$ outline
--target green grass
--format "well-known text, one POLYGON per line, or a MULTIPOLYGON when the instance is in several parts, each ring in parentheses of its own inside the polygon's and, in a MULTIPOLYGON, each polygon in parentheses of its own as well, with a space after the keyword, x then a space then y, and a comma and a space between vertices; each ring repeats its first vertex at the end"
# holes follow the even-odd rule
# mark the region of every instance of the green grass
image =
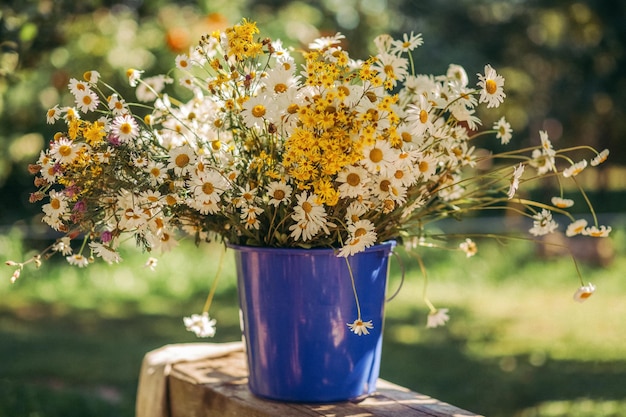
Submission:
MULTIPOLYGON (((585 279, 597 285, 597 293, 583 304, 573 302, 571 296, 579 284, 571 258, 539 258, 534 243, 516 242, 503 247, 493 242, 481 242, 478 256, 466 260, 461 253, 421 250, 429 275, 428 296, 436 306, 450 308, 451 320, 445 328, 425 329, 427 309, 422 301, 423 280, 415 261, 404 256, 407 272, 401 293, 388 304, 381 374, 384 378, 467 409, 493 417, 626 416, 626 282, 622 279, 626 266, 626 238, 620 228, 614 235, 615 259, 605 267, 579 263, 585 279)), ((81 271, 54 260, 39 271, 29 267, 13 287, 7 282, 12 270, 5 269, 6 280, 0 280, 0 417, 109 416, 134 416, 134 399, 142 355, 165 344, 199 340, 182 327, 182 316, 200 311, 217 266, 219 247, 182 244, 175 252, 161 256, 155 273, 142 267, 147 255, 126 247, 121 265, 94 264, 81 271)), ((239 339, 233 258, 227 257, 212 315, 218 319, 217 342, 239 339)), ((8 259, 19 259, 23 254, 18 233, 0 237, 0 252, 8 259)), ((400 274, 397 261, 393 261, 390 288, 398 287, 400 274)))

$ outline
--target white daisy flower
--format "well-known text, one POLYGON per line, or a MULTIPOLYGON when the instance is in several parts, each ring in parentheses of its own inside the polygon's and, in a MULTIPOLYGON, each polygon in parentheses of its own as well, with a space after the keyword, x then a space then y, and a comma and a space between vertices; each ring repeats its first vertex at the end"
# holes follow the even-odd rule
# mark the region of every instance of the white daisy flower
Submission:
POLYGON ((347 325, 352 332, 359 336, 363 335, 367 335, 369 334, 369 330, 367 329, 371 329, 374 327, 371 320, 364 322, 364 321, 360 319, 356 319, 355 321, 351 323, 347 323, 347 325))
POLYGON ((271 99, 265 95, 261 94, 247 100, 243 105, 241 115, 245 124, 249 127, 257 126, 258 127, 263 127, 270 116, 268 106, 271 101, 271 99))
POLYGON ((488 108, 497 107, 503 102, 506 95, 503 89, 505 79, 500 75, 488 64, 484 67, 484 74, 477 74, 479 78, 477 85, 481 88, 481 92, 479 100, 479 103, 486 102, 488 108))
POLYGON ((167 171, 164 164, 157 162, 153 160, 150 160, 144 170, 146 172, 149 174, 149 178, 151 186, 156 186, 163 183, 167 178, 167 171))
POLYGON ((509 143, 512 137, 512 130, 510 124, 506 121, 503 115, 498 121, 494 123, 493 128, 496 132, 496 138, 500 139, 502 144, 504 145, 509 143))
POLYGON ((287 93, 292 89, 297 88, 297 80, 294 76, 293 71, 287 69, 283 66, 279 66, 269 71, 267 77, 263 81, 266 91, 275 95, 281 95, 287 93))
POLYGON ((467 258, 474 256, 478 251, 478 250, 476 243, 471 239, 469 238, 465 238, 467 239, 459 244, 459 248, 465 253, 467 258))
POLYGON ((258 189, 256 188, 251 189, 249 183, 244 187, 239 187, 239 195, 233 199, 236 208, 244 208, 256 203, 258 199, 257 197, 258 189))
POLYGON ((208 200, 204 201, 192 198, 190 198, 185 201, 188 206, 197 210, 202 214, 214 214, 220 211, 220 206, 217 201, 212 200, 208 200))
POLYGON ((377 140, 373 145, 365 146, 363 150, 363 158, 360 162, 370 173, 387 175, 389 173, 393 173, 395 170, 394 162, 397 158, 398 151, 392 148, 390 144, 386 141, 381 140, 377 140))
POLYGON ((52 249, 54 251, 60 253, 65 256, 71 255, 72 253, 71 241, 69 237, 67 236, 66 236, 59 239, 53 244, 52 249))
POLYGON ((548 234, 553 232, 557 229, 558 225, 552 218, 552 213, 548 210, 544 209, 540 212, 533 216, 534 221, 533 226, 529 231, 532 235, 536 236, 540 236, 548 234))
POLYGON ((563 170, 563 177, 567 178, 572 177, 577 175, 584 170, 587 166, 587 160, 583 160, 573 164, 569 167, 563 170))
POLYGON ((99 103, 99 99, 96 93, 95 93, 90 90, 80 91, 75 95, 75 101, 78 108, 84 113, 93 112, 98 108, 99 103))
POLYGON ((404 32, 402 40, 393 40, 391 47, 390 52, 399 54, 413 51, 415 49, 423 44, 423 38, 421 33, 415 34, 411 31, 410 35, 404 32))
POLYGON ((113 94, 107 98, 108 106, 114 116, 125 114, 129 112, 128 108, 124 99, 120 98, 117 94, 113 94))
POLYGON ((596 166, 606 161, 608 157, 609 153, 609 149, 605 149, 602 151, 595 157, 591 160, 591 166, 596 166))
POLYGON ((408 61, 404 58, 399 57, 391 54, 384 53, 377 55, 377 61, 372 65, 372 69, 379 72, 379 76, 383 81, 388 80, 392 86, 396 86, 398 81, 402 81, 408 74, 408 61))
POLYGON ((184 146, 174 147, 169 152, 169 162, 166 168, 173 170, 176 175, 182 176, 193 171, 197 158, 194 150, 188 145, 182 145, 184 146))
POLYGON ((343 247, 339 251, 338 256, 343 257, 347 257, 360 252, 375 244, 377 239, 377 235, 375 231, 375 225, 369 220, 358 220, 357 222, 349 224, 347 228, 347 231, 349 235, 347 240, 343 247))
POLYGON ((100 78, 100 74, 99 72, 94 70, 92 70, 84 72, 83 77, 85 81, 91 84, 96 84, 100 78))
POLYGON ((146 234, 146 238, 151 248, 162 253, 169 252, 178 245, 178 242, 171 233, 162 230, 157 234, 150 233, 146 234))
POLYGON ((438 162, 437 158, 433 155, 428 153, 425 153, 420 155, 417 159, 417 163, 416 165, 417 169, 421 175, 422 180, 426 181, 432 177, 436 172, 438 166, 438 162))
POLYGON ((445 308, 440 308, 442 309, 437 309, 430 312, 427 318, 427 322, 426 327, 429 328, 434 328, 445 325, 448 320, 449 322, 449 317, 448 313, 449 309, 445 308))
POLYGON ((190 70, 192 64, 191 63, 188 55, 186 54, 180 54, 176 56, 175 61, 176 68, 186 71, 190 70))
POLYGON ((574 200, 555 196, 551 198, 551 202, 555 207, 562 208, 568 208, 573 206, 574 204, 574 200))
POLYGON ((369 181, 368 171, 361 167, 351 165, 346 167, 338 173, 337 180, 340 184, 338 188, 341 198, 353 198, 366 195, 368 191, 367 185, 369 181))
POLYGON ((366 214, 368 210, 364 204, 356 200, 351 202, 347 209, 346 208, 346 213, 344 217, 347 223, 350 224, 358 222, 362 216, 366 214))
POLYGON ((61 109, 62 114, 63 112, 63 117, 66 122, 69 122, 73 120, 81 119, 80 114, 75 108, 71 107, 65 107, 61 109))
POLYGON ((66 165, 71 163, 75 160, 78 155, 78 150, 82 147, 67 138, 63 137, 57 141, 53 143, 50 153, 58 163, 66 165))
POLYGON ((424 95, 420 95, 419 98, 418 103, 408 105, 407 114, 407 123, 412 127, 411 134, 419 137, 423 136, 434 128, 432 119, 433 117, 430 113, 432 106, 431 104, 424 95))
POLYGON ((313 193, 309 196, 307 192, 305 191, 297 196, 297 203, 293 210, 291 217, 296 223, 290 226, 289 229, 294 240, 311 240, 321 229, 329 234, 326 224, 326 212, 323 206, 317 203, 318 196, 313 193))
POLYGON ((107 164, 109 163, 111 158, 115 155, 115 151, 112 147, 108 146, 106 150, 102 152, 98 152, 96 155, 96 159, 103 164, 107 164))
POLYGON ((584 285, 579 288, 575 293, 573 297, 575 301, 582 302, 583 302, 590 297, 595 292, 596 288, 593 284, 589 283, 586 285, 584 285))
POLYGON ((105 261, 110 264, 119 263, 122 259, 118 252, 110 247, 101 243, 93 241, 89 243, 92 253, 93 253, 100 257, 105 261))
POLYGON ((135 92, 137 99, 143 102, 151 102, 155 100, 163 90, 166 84, 171 84, 173 81, 173 79, 164 75, 157 75, 151 77, 145 78, 142 83, 138 85, 135 92))
POLYGON ((144 71, 140 70, 132 69, 133 68, 126 70, 126 75, 129 81, 129 85, 132 87, 138 86, 137 85, 144 71))
POLYGON ((582 234, 587 226, 587 221, 583 219, 580 219, 573 222, 567 227, 566 231, 566 235, 567 237, 571 237, 577 235, 582 234))
POLYGON ((208 171, 202 171, 195 174, 187 181, 187 185, 193 194, 193 199, 194 199, 200 202, 210 202, 217 203, 221 201, 221 196, 228 187, 227 183, 218 171, 210 170, 208 171))
POLYGON ((258 216, 265 211, 259 207, 252 206, 248 206, 242 210, 240 217, 244 222, 244 227, 247 229, 254 229, 259 230, 260 226, 260 222, 258 216))
POLYGON ((513 178, 512 176, 511 182, 508 193, 507 192, 508 199, 512 199, 514 196, 519 186, 519 181, 524 172, 525 166, 521 163, 516 167, 514 167, 513 178))
POLYGON ((268 184, 266 191, 267 197, 268 195, 270 199, 268 203, 273 206, 278 207, 282 203, 288 203, 291 197, 292 191, 292 187, 284 182, 279 181, 275 181, 268 184))
POLYGON ((608 237, 611 231, 612 231, 612 227, 610 226, 606 226, 602 225, 598 227, 597 226, 593 226, 585 228, 582 234, 586 236, 597 237, 608 237))
POLYGON ((153 257, 149 257, 144 265, 144 267, 149 269, 154 272, 158 264, 158 259, 153 257))
POLYGON ((46 118, 47 124, 53 124, 58 120, 60 119, 62 114, 61 110, 58 106, 58 104, 46 111, 46 118))
POLYGON ((450 79, 456 80, 461 87, 465 87, 468 85, 469 79, 465 70, 462 66, 454 64, 450 64, 447 70, 446 76, 450 79))
POLYGON ((132 115, 128 114, 121 114, 123 115, 116 116, 112 123, 111 128, 111 133, 118 138, 120 142, 125 143, 131 141, 139 136, 140 132, 139 127, 136 121, 132 115))
POLYGON ((338 45, 341 43, 341 39, 345 39, 345 36, 338 32, 333 36, 325 37, 321 37, 315 40, 307 46, 312 50, 323 50, 328 48, 332 46, 338 45))
POLYGON ((50 191, 49 196, 50 201, 42 206, 42 210, 47 216, 61 218, 65 215, 68 205, 67 199, 63 193, 55 191, 50 191))
POLYGON ((77 266, 81 268, 88 266, 89 262, 88 258, 87 258, 80 254, 73 254, 75 255, 67 256, 66 258, 67 262, 71 265, 77 266))
POLYGON ((91 91, 91 89, 88 83, 74 78, 71 78, 68 85, 70 91, 74 97, 76 97, 80 94, 91 91))
POLYGON ((372 194, 382 201, 388 199, 389 199, 398 204, 405 204, 407 193, 407 188, 393 177, 377 176, 370 188, 372 194))
POLYGON ((200 315, 194 314, 188 317, 184 317, 183 321, 185 326, 187 330, 193 332, 198 337, 213 337, 216 332, 215 324, 216 326, 216 320, 209 317, 210 316, 206 312, 200 315))

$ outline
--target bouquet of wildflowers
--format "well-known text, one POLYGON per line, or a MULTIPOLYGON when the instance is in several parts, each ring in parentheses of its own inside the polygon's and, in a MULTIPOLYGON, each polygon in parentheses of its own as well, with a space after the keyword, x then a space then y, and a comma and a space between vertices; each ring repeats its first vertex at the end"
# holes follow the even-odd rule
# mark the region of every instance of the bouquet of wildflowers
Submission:
MULTIPOLYGON (((110 263, 120 262, 119 241, 131 235, 141 247, 153 251, 171 249, 184 234, 201 241, 272 247, 335 247, 339 256, 348 257, 379 242, 394 239, 410 244, 429 244, 428 224, 444 218, 459 218, 483 209, 511 210, 534 219, 530 234, 539 236, 554 232, 558 226, 551 213, 561 213, 571 220, 565 231, 568 237, 580 234, 600 237, 609 235, 610 228, 598 224, 592 206, 593 224, 566 212, 574 202, 558 194, 548 202, 536 202, 518 196, 518 187, 546 176, 568 181, 588 166, 587 159, 574 160, 572 155, 586 152, 591 166, 603 162, 609 153, 586 147, 555 150, 546 132, 540 132, 541 145, 524 149, 507 149, 513 131, 504 117, 485 130, 475 112, 479 104, 494 109, 505 100, 504 79, 488 64, 472 85, 463 67, 452 64, 443 75, 416 75, 412 52, 422 44, 421 34, 406 34, 399 40, 383 34, 375 39, 376 55, 364 60, 354 60, 341 46, 342 34, 315 40, 306 51, 295 53, 280 42, 260 37, 255 23, 244 20, 239 24, 201 38, 197 46, 175 58, 176 81, 189 92, 178 99, 167 93, 168 84, 176 82, 168 75, 146 77, 139 69, 126 72, 141 104, 128 102, 112 87, 101 80, 96 70, 85 73, 83 80, 71 79, 69 87, 75 99, 74 106, 51 108, 47 114, 48 123, 63 122, 64 127, 31 167, 38 190, 31 195, 32 202, 43 200, 44 223, 65 234, 42 255, 59 251, 72 264, 83 268, 98 257, 110 263), (503 151, 477 155, 475 143, 491 133, 503 151), (491 169, 480 169, 483 162, 490 162, 491 169)), ((461 238, 459 248, 471 256, 477 250, 474 241, 461 238)), ((446 319, 445 311, 432 308, 433 325, 446 319)), ((581 300, 593 292, 592 284, 582 287, 576 297, 581 300)), ((41 261, 40 255, 26 262, 17 264, 15 279, 25 263, 41 261)))

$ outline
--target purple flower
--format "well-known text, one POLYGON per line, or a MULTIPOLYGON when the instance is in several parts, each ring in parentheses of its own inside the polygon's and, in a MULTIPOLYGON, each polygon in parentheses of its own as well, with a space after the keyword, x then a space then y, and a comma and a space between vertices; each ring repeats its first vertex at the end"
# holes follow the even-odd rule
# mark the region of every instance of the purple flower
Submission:
POLYGON ((71 199, 72 198, 80 192, 80 188, 75 184, 73 184, 67 186, 64 191, 65 196, 66 196, 71 199))
POLYGON ((113 236, 112 235, 111 231, 104 231, 103 233, 102 231, 100 238, 102 242, 103 243, 107 243, 111 241, 113 236))
POLYGON ((109 134, 108 138, 108 142, 112 145, 116 147, 120 146, 121 144, 121 140, 120 142, 119 137, 112 134, 109 134))
POLYGON ((82 213, 86 212, 87 208, 86 203, 83 201, 85 200, 78 200, 73 207, 73 211, 80 213, 82 213))

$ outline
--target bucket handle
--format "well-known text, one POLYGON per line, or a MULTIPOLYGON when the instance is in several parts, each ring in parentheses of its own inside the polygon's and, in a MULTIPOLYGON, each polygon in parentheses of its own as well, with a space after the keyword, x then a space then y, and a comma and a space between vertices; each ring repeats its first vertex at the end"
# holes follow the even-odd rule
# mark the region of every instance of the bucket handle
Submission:
POLYGON ((400 283, 398 287, 392 295, 386 299, 386 302, 389 302, 393 300, 399 293, 403 285, 405 278, 405 273, 406 271, 401 257, 394 251, 390 252, 394 255, 398 262, 400 266, 401 270, 401 278, 400 283))

